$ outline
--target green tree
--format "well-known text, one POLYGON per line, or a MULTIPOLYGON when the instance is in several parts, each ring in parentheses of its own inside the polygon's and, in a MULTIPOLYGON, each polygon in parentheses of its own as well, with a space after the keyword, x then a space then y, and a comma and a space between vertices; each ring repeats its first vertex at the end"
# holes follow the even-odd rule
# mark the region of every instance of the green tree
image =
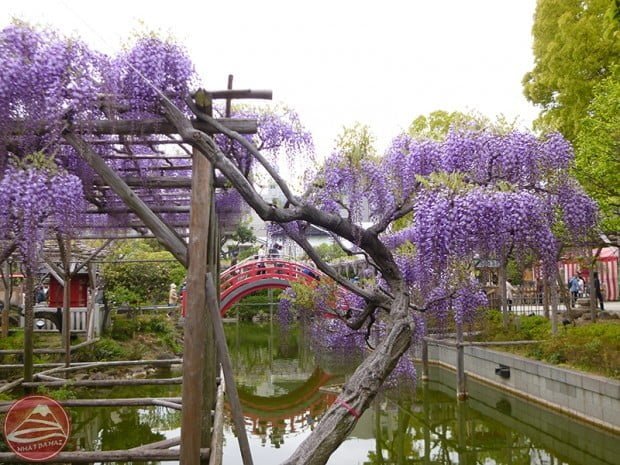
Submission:
POLYGON ((346 257, 347 253, 337 244, 333 243, 323 243, 316 246, 316 252, 320 255, 321 259, 327 262, 330 262, 339 258, 346 257))
POLYGON ((449 112, 442 110, 438 110, 431 112, 428 116, 422 115, 415 118, 410 125, 408 129, 408 134, 415 138, 420 138, 438 140, 442 140, 451 128, 463 128, 480 129, 490 124, 488 118, 480 115, 468 114, 457 111, 453 112, 449 112))
POLYGON ((118 243, 111 254, 107 257, 103 267, 103 277, 105 285, 105 291, 109 301, 119 304, 126 302, 133 305, 148 304, 158 304, 167 302, 169 287, 171 283, 179 284, 185 277, 186 270, 169 252, 162 250, 160 245, 154 240, 126 240, 118 243))
POLYGON ((458 129, 481 130, 490 128, 499 133, 510 131, 515 129, 515 123, 500 116, 494 121, 483 115, 475 112, 465 113, 457 111, 449 112, 442 110, 437 110, 426 115, 421 115, 415 118, 410 125, 407 132, 412 138, 421 139, 443 140, 448 133, 450 129, 458 129))
POLYGON ((603 230, 609 233, 620 231, 620 64, 612 67, 610 75, 594 87, 592 103, 588 106, 587 117, 582 121, 576 142, 576 176, 587 191, 598 203, 603 217, 601 224, 603 230))
POLYGON ((253 246, 257 241, 253 228, 249 225, 244 223, 240 223, 235 231, 227 237, 225 241, 226 245, 226 251, 224 255, 227 255, 231 260, 231 265, 242 259, 255 253, 257 248, 253 246), (242 245, 252 244, 251 247, 245 249, 248 253, 242 255, 242 245))
POLYGON ((619 32, 618 2, 613 0, 538 0, 534 19, 533 36, 534 68, 523 77, 523 84, 526 98, 543 109, 535 124, 536 127, 557 129, 568 139, 574 142, 592 100, 594 86, 610 75, 611 66, 617 62, 620 53, 619 32))

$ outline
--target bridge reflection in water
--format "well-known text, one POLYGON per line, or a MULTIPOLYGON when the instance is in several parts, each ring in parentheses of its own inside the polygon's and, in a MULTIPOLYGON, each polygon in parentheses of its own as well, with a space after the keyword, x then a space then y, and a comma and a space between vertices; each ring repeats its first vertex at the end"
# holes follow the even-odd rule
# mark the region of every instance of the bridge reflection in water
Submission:
MULTIPOLYGON (((609 433, 575 422, 568 418, 489 387, 471 382, 470 400, 458 403, 455 399, 454 373, 433 367, 430 383, 406 387, 383 393, 362 417, 348 439, 329 461, 330 465, 376 464, 434 464, 569 465, 615 465, 620 454, 620 441, 609 433)), ((298 343, 279 338, 265 325, 262 334, 271 338, 271 343, 264 342, 262 347, 272 353, 265 353, 256 342, 261 330, 255 326, 235 331, 242 340, 245 335, 254 342, 246 347, 243 340, 237 342, 237 368, 251 444, 256 463, 280 463, 308 436, 323 412, 334 401, 337 390, 330 392, 324 388, 339 386, 348 376, 347 372, 330 373, 325 369, 314 365, 315 358, 307 350, 308 345, 301 334, 289 336, 298 343), (281 346, 285 347, 286 359, 280 358, 281 346), (298 349, 296 359, 290 350, 293 345, 298 349)), ((225 455, 227 465, 241 465, 230 425, 225 455)))
MULTIPOLYGON (((383 393, 363 415, 349 437, 330 459, 329 465, 379 464, 468 465, 616 465, 620 456, 620 442, 616 436, 580 423, 492 388, 472 382, 467 386, 471 397, 460 404, 454 399, 454 373, 431 367, 431 383, 383 393)), ((302 333, 294 331, 282 335, 268 325, 239 324, 225 326, 235 368, 254 460, 258 464, 276 464, 282 462, 306 438, 335 397, 335 393, 326 391, 329 387, 337 388, 348 376, 347 371, 331 372, 317 364, 302 333)), ((73 421, 72 447, 108 449, 135 447, 152 440, 179 436, 180 413, 161 407, 123 408, 70 408, 73 421)), ((225 465, 242 465, 231 422, 227 419, 224 458, 225 465)), ((143 395, 144 386, 108 393, 116 398, 143 395)), ((151 386, 148 395, 180 395, 167 388, 151 386)))

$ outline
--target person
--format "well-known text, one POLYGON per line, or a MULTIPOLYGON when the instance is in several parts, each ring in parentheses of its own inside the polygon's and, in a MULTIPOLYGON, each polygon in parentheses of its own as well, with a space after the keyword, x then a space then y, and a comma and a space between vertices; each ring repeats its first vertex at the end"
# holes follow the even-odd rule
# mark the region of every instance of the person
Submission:
POLYGON ((508 312, 512 311, 512 306, 514 294, 515 291, 516 293, 516 289, 507 279, 506 284, 506 298, 508 306, 508 312))
POLYGON ((603 298, 600 281, 598 276, 598 272, 594 272, 593 275, 594 283, 594 287, 597 300, 599 304, 601 312, 602 311, 604 311, 604 307, 603 298))
POLYGON ((583 287, 581 277, 579 273, 572 277, 568 283, 568 286, 572 296, 572 304, 575 308, 579 294, 583 287))
POLYGON ((168 299, 168 305, 170 306, 174 306, 177 304, 178 300, 178 296, 176 288, 176 286, 173 282, 170 286, 169 294, 168 299))

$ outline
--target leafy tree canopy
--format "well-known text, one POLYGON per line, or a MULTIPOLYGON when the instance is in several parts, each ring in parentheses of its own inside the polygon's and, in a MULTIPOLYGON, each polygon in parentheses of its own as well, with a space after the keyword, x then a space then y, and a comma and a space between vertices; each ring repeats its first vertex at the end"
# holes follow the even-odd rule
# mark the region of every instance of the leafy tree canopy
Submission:
POLYGON ((179 284, 183 281, 186 272, 184 267, 178 262, 154 240, 127 240, 119 242, 108 257, 103 267, 103 276, 106 292, 110 301, 120 304, 126 302, 132 305, 161 304, 167 301, 169 287, 171 283, 179 284))
POLYGON ((601 226, 605 232, 620 232, 620 74, 620 65, 615 65, 610 75, 594 87, 592 101, 588 108, 587 117, 583 120, 577 136, 576 147, 576 167, 575 174, 588 193, 598 202, 603 216, 601 226))
POLYGON ((620 36, 618 10, 618 2, 611 0, 538 0, 533 27, 535 66, 523 77, 524 92, 528 100, 541 107, 542 111, 536 123, 538 128, 552 128, 558 130, 570 141, 574 142, 592 99, 595 85, 610 75, 612 65, 618 62, 620 51, 619 40, 620 36))

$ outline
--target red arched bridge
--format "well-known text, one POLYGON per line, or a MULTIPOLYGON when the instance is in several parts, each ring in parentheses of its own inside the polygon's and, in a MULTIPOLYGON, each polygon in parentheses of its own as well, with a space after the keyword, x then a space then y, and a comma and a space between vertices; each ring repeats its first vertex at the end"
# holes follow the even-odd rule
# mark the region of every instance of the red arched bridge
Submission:
POLYGON ((284 258, 258 258, 248 259, 226 270, 220 275, 220 313, 223 317, 232 306, 246 296, 261 290, 277 288, 282 289, 290 287, 292 283, 312 284, 320 280, 322 276, 321 272, 305 264, 284 258))

